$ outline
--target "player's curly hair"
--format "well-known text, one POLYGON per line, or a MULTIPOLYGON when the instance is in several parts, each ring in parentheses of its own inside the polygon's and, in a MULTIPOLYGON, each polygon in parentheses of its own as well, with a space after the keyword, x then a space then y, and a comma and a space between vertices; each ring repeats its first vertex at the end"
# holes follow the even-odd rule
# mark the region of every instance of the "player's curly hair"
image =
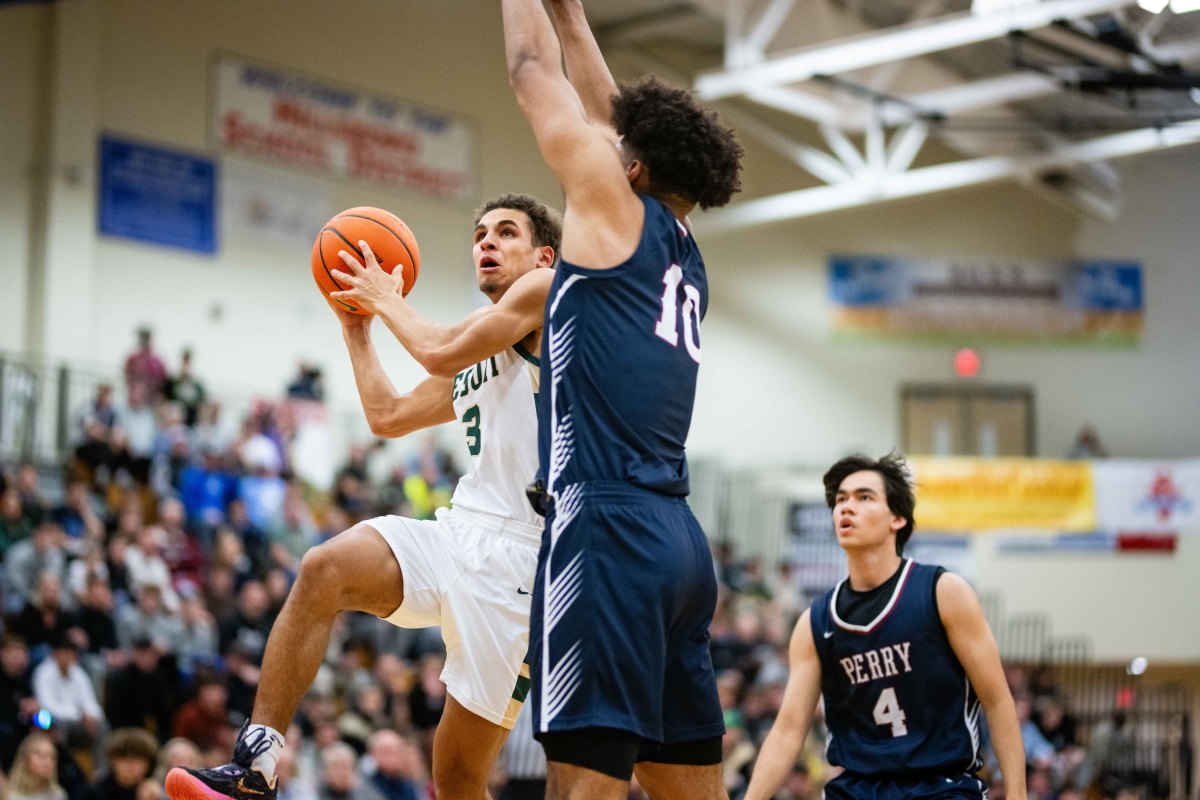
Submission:
POLYGON ((835 505, 836 494, 846 477, 860 471, 873 471, 880 475, 884 484, 887 504, 892 513, 905 519, 905 525, 896 532, 896 552, 902 556, 904 547, 913 532, 915 521, 914 515, 915 499, 909 468, 903 456, 893 452, 877 460, 859 454, 851 455, 836 462, 823 476, 827 506, 832 510, 835 505))
POLYGON ((724 206, 741 187, 740 174, 743 151, 732 130, 723 124, 716 112, 704 108, 688 90, 667 85, 652 75, 637 84, 622 84, 612 100, 614 129, 622 138, 622 149, 627 158, 641 160, 649 170, 650 194, 656 197, 674 195, 699 204, 702 209, 724 206))
POLYGON ((530 218, 532 226, 531 239, 535 247, 549 246, 553 248, 556 258, 560 252, 562 233, 562 223, 560 214, 530 195, 515 193, 507 193, 488 201, 475 210, 473 227, 477 226, 484 215, 497 208, 504 208, 522 211, 530 218))

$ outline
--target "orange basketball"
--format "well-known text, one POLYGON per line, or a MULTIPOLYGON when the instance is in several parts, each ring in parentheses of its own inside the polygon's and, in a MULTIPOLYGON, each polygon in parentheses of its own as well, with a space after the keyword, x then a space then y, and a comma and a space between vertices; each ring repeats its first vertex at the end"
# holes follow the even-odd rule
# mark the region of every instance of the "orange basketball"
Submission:
POLYGON ((360 314, 366 313, 350 303, 330 297, 328 293, 350 288, 338 280, 338 272, 348 272, 348 268, 337 253, 343 249, 362 260, 362 253, 357 243, 362 239, 368 243, 382 269, 390 274, 397 268, 402 269, 403 295, 407 295, 414 285, 419 273, 420 257, 416 239, 409 227, 397 216, 387 211, 372 207, 356 207, 345 210, 329 220, 317 236, 312 253, 312 273, 318 286, 327 299, 351 313, 360 314))

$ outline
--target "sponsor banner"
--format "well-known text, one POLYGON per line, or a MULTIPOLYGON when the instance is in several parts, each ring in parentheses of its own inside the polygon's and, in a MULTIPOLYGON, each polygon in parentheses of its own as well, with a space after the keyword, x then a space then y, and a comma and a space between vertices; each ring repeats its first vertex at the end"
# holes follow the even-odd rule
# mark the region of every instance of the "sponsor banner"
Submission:
POLYGON ((1083 533, 1079 534, 1016 536, 1003 536, 998 543, 998 551, 1014 553, 1152 553, 1171 555, 1177 549, 1178 537, 1174 534, 1137 534, 1083 533))
POLYGON ((885 256, 832 256, 828 268, 834 332, 895 340, 896 336, 961 341, 961 337, 1014 341, 1047 340, 1119 344, 1135 343, 1141 336, 1143 321, 1142 268, 1137 262, 1115 261, 1046 262, 1022 259, 984 258, 909 259, 885 256))
POLYGON ((915 512, 917 529, 924 531, 973 531, 1007 529, 1041 530, 1059 532, 1083 532, 1096 530, 1095 502, 1091 470, 1088 462, 1021 459, 941 458, 912 457, 910 461, 916 483, 917 503, 915 512))
POLYGON ((213 160, 179 151, 105 136, 100 141, 99 229, 102 234, 121 237, 208 254, 215 253, 217 246, 216 219, 216 168, 213 160))
POLYGON ((1100 529, 1120 533, 1171 533, 1182 529, 1200 530, 1200 460, 1175 461, 1125 460, 1098 460, 1091 462, 1096 494, 1097 524, 1100 529))
POLYGON ((447 202, 462 202, 474 198, 476 134, 467 120, 403 100, 347 87, 290 70, 253 63, 225 53, 215 61, 211 133, 214 141, 223 151, 267 159, 279 164, 316 171, 336 179, 365 180, 447 202))

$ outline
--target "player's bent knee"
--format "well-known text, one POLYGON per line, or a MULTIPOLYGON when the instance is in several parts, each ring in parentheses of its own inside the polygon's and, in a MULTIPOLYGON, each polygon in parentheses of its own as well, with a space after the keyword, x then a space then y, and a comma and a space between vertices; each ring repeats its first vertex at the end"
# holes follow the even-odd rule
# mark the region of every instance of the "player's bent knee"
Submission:
POLYGON ((490 770, 490 765, 481 764, 479 758, 460 757, 447 757, 440 753, 434 756, 433 775, 438 797, 453 800, 457 798, 474 798, 482 796, 487 786, 487 780, 490 770))
POLYGON ((303 554, 297 583, 308 597, 321 596, 338 611, 362 611, 386 617, 399 606, 403 598, 403 582, 399 567, 388 545, 372 527, 359 524, 303 554))

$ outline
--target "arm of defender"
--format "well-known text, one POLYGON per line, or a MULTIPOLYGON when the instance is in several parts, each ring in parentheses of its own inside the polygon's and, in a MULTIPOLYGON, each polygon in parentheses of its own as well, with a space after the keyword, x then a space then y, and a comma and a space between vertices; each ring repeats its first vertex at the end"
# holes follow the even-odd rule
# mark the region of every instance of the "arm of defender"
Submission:
POLYGON ((368 287, 375 284, 385 287, 394 280, 379 268, 367 242, 359 242, 368 266, 364 267, 353 255, 342 251, 341 255, 351 272, 340 280, 354 288, 348 291, 331 293, 332 297, 348 296, 378 316, 406 349, 430 375, 448 377, 513 345, 543 325, 545 303, 553 278, 553 270, 538 268, 518 278, 498 302, 473 312, 457 325, 444 326, 427 319, 414 310, 398 291, 371 291, 368 287), (370 291, 376 297, 367 303, 362 298, 370 291))
POLYGON ((1012 697, 1006 682, 996 644, 975 593, 963 578, 952 573, 943 573, 937 582, 936 592, 939 614, 952 648, 963 667, 980 700, 986 714, 993 744, 1005 782, 1007 797, 1013 800, 1024 800, 1026 796, 1024 752, 1020 730, 1012 697))
POLYGON ((618 91, 618 87, 607 66, 586 18, 581 0, 551 0, 550 4, 564 56, 567 77, 580 99, 589 123, 604 130, 614 142, 617 137, 612 127, 612 98, 618 91))
POLYGON ((745 800, 769 800, 781 788, 800 756, 814 716, 821 689, 821 668, 812 633, 809 610, 805 610, 797 624, 789 646, 790 673, 780 711, 757 757, 745 800))
POLYGON ((582 264, 579 254, 599 268, 620 263, 635 248, 642 218, 642 205, 630 188, 620 157, 610 138, 585 119, 576 94, 561 69, 561 47, 540 0, 502 0, 509 81, 546 162, 565 191, 567 201, 566 218, 579 220, 580 225, 564 225, 563 257, 582 264))
POLYGON ((363 409, 372 433, 383 438, 396 438, 416 430, 455 420, 452 400, 452 379, 443 377, 429 377, 407 394, 399 395, 384 371, 371 341, 368 324, 343 326, 344 338, 349 352, 363 409))

